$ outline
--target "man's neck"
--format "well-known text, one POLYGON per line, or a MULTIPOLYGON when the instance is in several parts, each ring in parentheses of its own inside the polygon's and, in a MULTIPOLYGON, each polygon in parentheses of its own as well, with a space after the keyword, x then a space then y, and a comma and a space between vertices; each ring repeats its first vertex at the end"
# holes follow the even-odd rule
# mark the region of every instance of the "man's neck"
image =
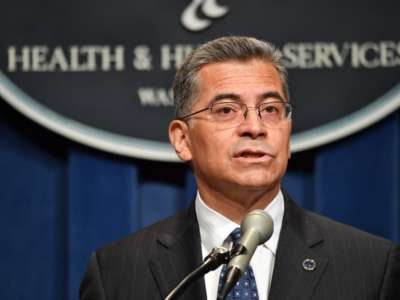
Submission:
POLYGON ((206 205, 238 224, 240 224, 245 215, 252 210, 257 209, 265 209, 278 193, 280 189, 279 185, 271 189, 245 189, 247 188, 231 190, 228 194, 224 191, 223 193, 218 191, 205 188, 199 185, 199 192, 202 199, 206 205))

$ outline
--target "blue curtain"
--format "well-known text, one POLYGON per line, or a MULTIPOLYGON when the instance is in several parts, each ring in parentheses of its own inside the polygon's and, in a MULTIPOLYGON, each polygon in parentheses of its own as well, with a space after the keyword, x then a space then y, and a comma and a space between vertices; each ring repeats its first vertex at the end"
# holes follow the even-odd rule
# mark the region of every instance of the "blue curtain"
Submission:
MULTIPOLYGON (((183 164, 152 162, 114 156, 81 146, 66 140, 31 122, 0 100, 0 215, 1 241, 0 254, 1 260, 0 279, 3 284, 0 290, 0 299, 20 299, 61 300, 78 299, 78 288, 90 253, 103 244, 110 242, 186 207, 195 196, 195 184, 190 169, 183 164)), ((398 242, 400 237, 400 111, 396 111, 384 120, 357 134, 325 146, 293 155, 284 182, 284 187, 300 205, 335 219, 398 242)))

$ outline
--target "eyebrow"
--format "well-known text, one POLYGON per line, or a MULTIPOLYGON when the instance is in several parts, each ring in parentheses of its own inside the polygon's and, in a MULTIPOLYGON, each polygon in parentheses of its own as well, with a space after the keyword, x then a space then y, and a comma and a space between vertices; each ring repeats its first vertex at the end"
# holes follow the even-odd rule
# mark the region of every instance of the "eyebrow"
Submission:
POLYGON ((236 101, 240 101, 241 99, 241 98, 238 94, 232 93, 221 93, 223 94, 219 94, 215 96, 214 96, 211 102, 212 103, 214 103, 221 100, 227 100, 227 99, 236 101))
MULTIPOLYGON (((237 94, 233 93, 224 93, 214 96, 213 98, 210 103, 210 104, 223 100, 230 100, 234 101, 239 102, 241 101, 241 97, 237 94)), ((273 91, 269 91, 271 92, 266 92, 260 95, 259 98, 261 100, 266 100, 270 98, 272 98, 285 102, 284 98, 277 92, 273 91)))
POLYGON ((262 100, 268 99, 270 98, 274 98, 279 100, 283 102, 285 102, 284 98, 277 92, 273 91, 269 92, 267 92, 261 95, 260 98, 262 100))

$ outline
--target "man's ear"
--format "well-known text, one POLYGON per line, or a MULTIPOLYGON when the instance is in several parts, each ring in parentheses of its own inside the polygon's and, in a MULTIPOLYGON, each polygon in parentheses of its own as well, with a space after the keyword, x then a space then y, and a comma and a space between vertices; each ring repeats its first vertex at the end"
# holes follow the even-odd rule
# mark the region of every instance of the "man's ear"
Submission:
POLYGON ((192 157, 190 140, 188 124, 183 121, 179 120, 172 120, 169 126, 169 138, 170 142, 178 156, 182 160, 186 162, 192 160, 192 157))

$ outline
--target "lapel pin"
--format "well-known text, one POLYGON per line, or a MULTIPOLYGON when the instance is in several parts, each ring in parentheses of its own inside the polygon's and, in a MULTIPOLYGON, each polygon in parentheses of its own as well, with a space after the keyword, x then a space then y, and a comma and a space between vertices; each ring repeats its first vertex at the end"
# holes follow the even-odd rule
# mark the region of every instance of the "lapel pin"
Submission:
POLYGON ((315 260, 310 258, 305 259, 302 263, 302 266, 304 270, 309 271, 314 271, 316 269, 316 265, 317 265, 315 260))

